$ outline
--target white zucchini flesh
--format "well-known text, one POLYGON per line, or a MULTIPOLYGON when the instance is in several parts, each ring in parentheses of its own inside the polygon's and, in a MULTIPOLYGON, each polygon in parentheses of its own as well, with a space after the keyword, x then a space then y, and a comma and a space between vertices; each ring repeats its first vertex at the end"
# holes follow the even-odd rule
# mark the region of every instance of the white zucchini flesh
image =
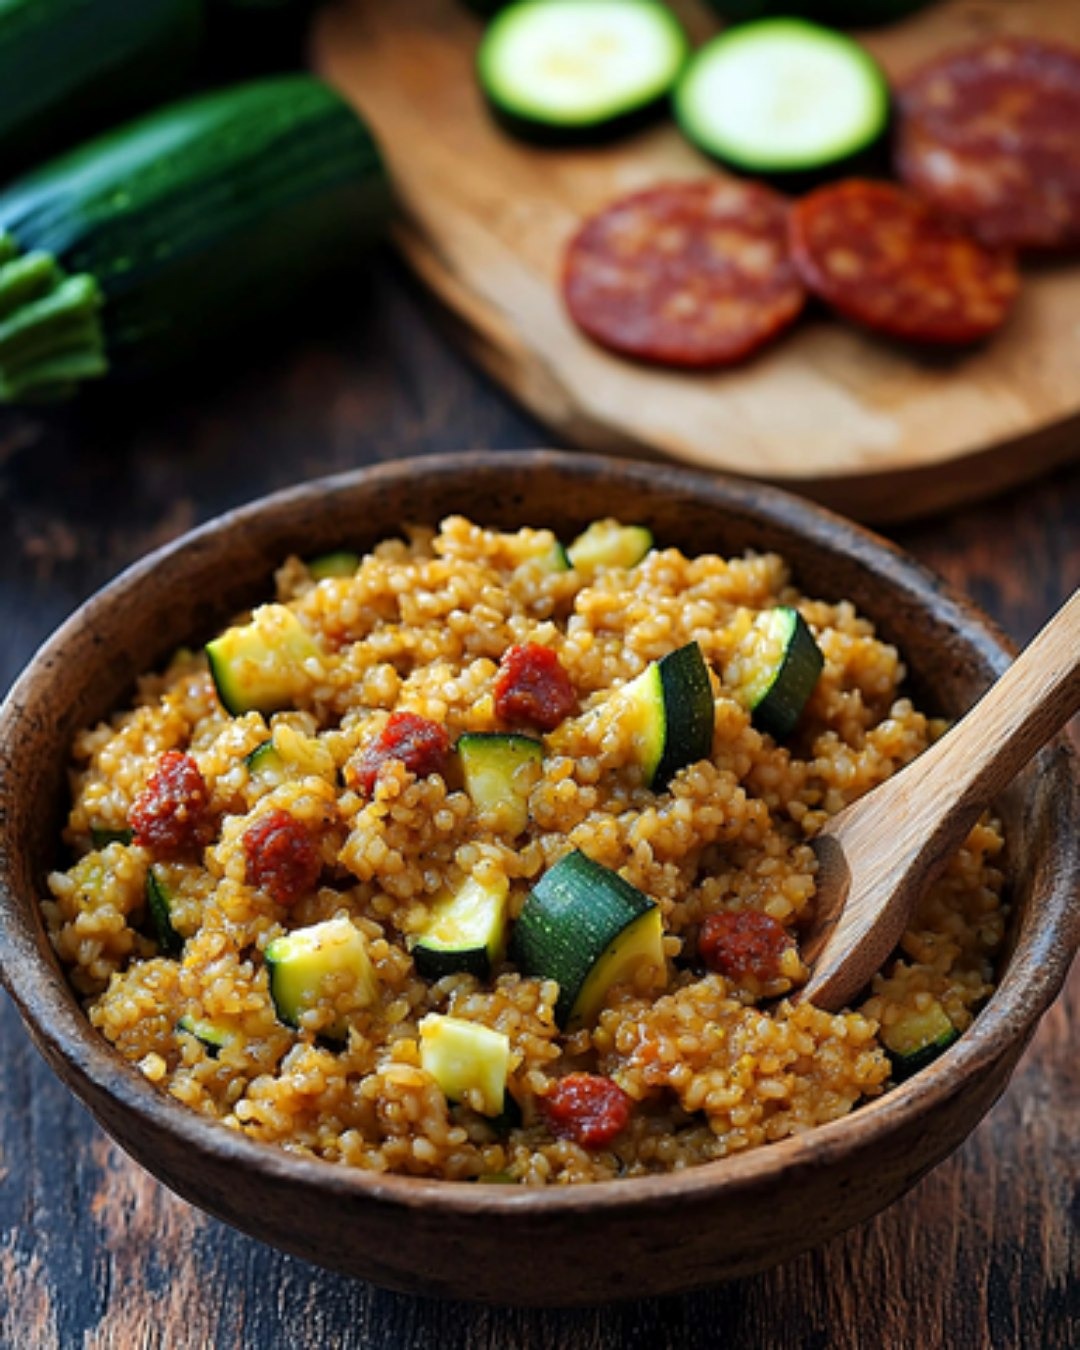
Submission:
POLYGON ((889 92, 884 76, 868 52, 846 36, 797 19, 776 19, 737 27, 708 43, 694 56, 675 92, 676 113, 683 131, 702 149, 731 164, 756 172, 815 169, 846 158, 874 142, 886 127, 889 111, 889 92))
POLYGON ((644 106, 661 97, 672 85, 687 55, 687 40, 672 13, 652 0, 525 0, 505 10, 489 24, 477 58, 481 82, 492 101, 510 113, 554 125, 594 125, 644 106))
POLYGON ((431 1012, 419 1022, 421 1068, 432 1077, 450 1101, 467 1101, 483 1114, 494 1117, 503 1112, 511 1054, 510 1040, 506 1034, 471 1021, 431 1012))

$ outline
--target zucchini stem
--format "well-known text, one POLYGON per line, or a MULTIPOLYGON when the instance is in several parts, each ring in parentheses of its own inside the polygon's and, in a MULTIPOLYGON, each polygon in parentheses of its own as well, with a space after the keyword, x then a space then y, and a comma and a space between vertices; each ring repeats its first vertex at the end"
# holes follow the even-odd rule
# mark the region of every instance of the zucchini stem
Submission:
POLYGON ((13 238, 0 230, 0 403, 33 401, 44 402, 66 397, 84 380, 103 376, 109 370, 100 315, 102 296, 95 277, 86 273, 69 276, 48 252, 21 253, 13 238))

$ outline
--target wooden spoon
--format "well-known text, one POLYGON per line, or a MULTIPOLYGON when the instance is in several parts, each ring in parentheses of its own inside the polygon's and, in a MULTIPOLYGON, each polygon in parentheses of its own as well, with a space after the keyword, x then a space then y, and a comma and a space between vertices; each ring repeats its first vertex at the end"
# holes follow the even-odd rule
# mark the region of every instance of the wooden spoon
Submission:
POLYGON ((1026 763, 1080 707, 1080 593, 1079 589, 976 705, 935 744, 890 779, 833 817, 813 843, 819 862, 815 920, 801 953, 813 973, 798 998, 834 1012, 848 1004, 890 956, 906 927, 918 899, 966 837, 982 812, 1026 763))

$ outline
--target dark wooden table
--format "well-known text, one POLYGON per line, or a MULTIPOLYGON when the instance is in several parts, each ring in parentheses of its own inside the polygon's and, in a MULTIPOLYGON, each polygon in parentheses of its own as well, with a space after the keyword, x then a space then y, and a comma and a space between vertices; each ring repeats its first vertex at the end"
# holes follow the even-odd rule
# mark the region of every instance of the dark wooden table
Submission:
MULTIPOLYGON (((39 1061, 7 997, 0 995, 0 1347, 347 1347, 584 1350, 685 1347, 1047 1347, 1080 1347, 1080 975, 1077 968, 999 1105, 961 1150, 890 1211, 823 1248, 759 1277, 691 1296, 593 1309, 543 1312, 486 1309, 407 1298, 333 1276, 251 1241, 174 1198, 116 1149, 39 1061)), ((544 444, 547 437, 459 358, 443 339, 428 306, 388 256, 381 255, 336 298, 338 313, 308 318, 302 339, 282 335, 156 389, 96 396, 74 413, 0 416, 0 623, 5 633, 0 670, 5 688, 42 639, 88 594, 138 555, 225 508, 305 478, 383 459, 464 447, 507 448, 544 444)), ((893 532, 898 541, 971 594, 1018 640, 1026 640, 1080 580, 1080 463, 1008 497, 893 532)))

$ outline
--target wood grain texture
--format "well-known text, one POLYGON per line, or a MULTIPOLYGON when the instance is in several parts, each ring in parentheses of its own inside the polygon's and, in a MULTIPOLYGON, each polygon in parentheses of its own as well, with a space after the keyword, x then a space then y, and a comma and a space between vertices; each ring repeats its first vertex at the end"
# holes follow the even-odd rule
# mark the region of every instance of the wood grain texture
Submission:
MULTIPOLYGON (((723 1344, 737 1350, 887 1350, 1034 1347, 1069 1350, 1080 1341, 1080 1060, 1080 973, 1079 967, 1041 1028, 1005 1096, 962 1150, 880 1218, 773 1272, 701 1294, 607 1308, 535 1313, 471 1308, 390 1294, 324 1273, 242 1237, 166 1193, 108 1142, 39 1060, 7 999, 0 995, 0 1345, 15 1347, 259 1347, 485 1350, 691 1350, 723 1344)), ((302 341, 253 353, 240 368, 54 417, 0 419, 0 609, 5 627, 0 674, 5 687, 38 643, 74 605, 154 541, 273 487, 380 458, 462 446, 508 447, 541 442, 543 436, 432 333, 421 296, 390 260, 379 257, 338 316, 311 322, 302 341)), ((977 598, 1019 642, 1028 639, 1080 580, 1080 470, 1080 465, 983 506, 899 533, 899 541, 977 598)))
MULTIPOLYGON (((1080 432, 1080 389, 1074 375, 1080 356, 1080 266, 1061 263, 1027 269, 1022 299, 1006 329, 983 347, 961 354, 919 354, 813 312, 787 338, 743 367, 710 375, 653 369, 609 355, 579 333, 564 310, 558 286, 563 248, 583 217, 615 197, 646 185, 714 171, 668 122, 612 146, 568 152, 522 146, 496 129, 483 105, 471 67, 480 25, 464 6, 441 0, 411 0, 408 5, 346 0, 326 9, 315 30, 313 62, 370 120, 385 148, 400 203, 397 244, 418 276, 443 303, 463 344, 514 396, 571 444, 640 455, 667 454, 688 462, 782 482, 865 520, 900 520, 993 491, 1074 454, 1080 432)), ((891 76, 903 76, 931 54, 996 32, 1033 33, 1080 41, 1080 6, 1073 0, 949 0, 901 24, 873 31, 865 38, 891 76)), ((698 0, 675 4, 697 38, 717 28, 698 0)))

